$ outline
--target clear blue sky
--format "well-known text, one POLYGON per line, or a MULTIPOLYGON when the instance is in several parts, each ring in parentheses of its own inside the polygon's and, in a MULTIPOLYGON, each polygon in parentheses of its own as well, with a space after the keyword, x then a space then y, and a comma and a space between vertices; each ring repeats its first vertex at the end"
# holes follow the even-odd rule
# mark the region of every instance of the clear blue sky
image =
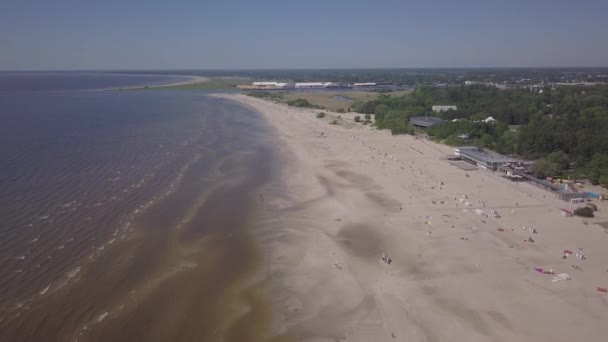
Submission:
POLYGON ((101 0, 97 1, 77 0, 1 0, 0 5, 0 70, 38 69, 183 69, 268 68, 429 67, 590 66, 608 66, 608 0, 525 0, 363 1, 351 0, 213 1, 195 0, 171 1, 101 0))

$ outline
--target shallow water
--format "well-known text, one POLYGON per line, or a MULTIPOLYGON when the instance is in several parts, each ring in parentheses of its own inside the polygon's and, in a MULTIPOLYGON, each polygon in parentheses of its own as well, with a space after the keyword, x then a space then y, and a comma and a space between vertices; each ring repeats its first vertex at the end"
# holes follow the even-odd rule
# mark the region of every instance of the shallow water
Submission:
POLYGON ((260 207, 259 190, 272 176, 274 160, 269 131, 258 114, 233 102, 193 92, 24 91, 10 92, 5 84, 0 92, 0 272, 0 340, 38 341, 91 340, 155 341, 200 340, 248 341, 264 340, 270 320, 270 309, 266 304, 256 271, 259 254, 254 228, 260 207))

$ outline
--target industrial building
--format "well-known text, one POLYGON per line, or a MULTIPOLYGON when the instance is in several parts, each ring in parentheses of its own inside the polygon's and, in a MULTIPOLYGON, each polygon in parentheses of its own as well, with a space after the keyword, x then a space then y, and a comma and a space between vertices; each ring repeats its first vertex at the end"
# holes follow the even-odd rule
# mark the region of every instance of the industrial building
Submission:
POLYGON ((519 160, 493 152, 488 150, 484 150, 478 147, 460 147, 455 149, 455 155, 459 156, 464 160, 468 162, 472 163, 482 168, 494 171, 497 171, 499 167, 505 164, 510 163, 518 163, 519 160))
POLYGON ((291 89, 295 88, 293 83, 276 82, 254 82, 250 85, 239 85, 236 87, 240 89, 261 90, 276 90, 291 89))
POLYGON ((428 116, 424 116, 422 117, 414 117, 410 118, 410 123, 414 126, 420 128, 428 128, 438 124, 442 124, 448 121, 435 117, 428 116))
POLYGON ((283 83, 275 82, 253 82, 252 85, 254 86, 258 86, 262 87, 265 86, 278 86, 282 84, 283 83))
POLYGON ((393 83, 380 83, 370 82, 349 84, 329 82, 309 82, 287 83, 272 81, 257 81, 250 84, 238 85, 237 88, 244 89, 261 89, 265 90, 296 89, 339 89, 362 88, 369 88, 395 86, 393 83))
POLYGON ((373 82, 366 82, 362 83, 356 83, 352 84, 353 87, 358 88, 366 88, 373 87, 377 86, 377 84, 373 82))
POLYGON ((332 89, 351 89, 352 87, 351 85, 342 83, 331 83, 327 85, 326 84, 325 88, 332 89))
POLYGON ((334 84, 330 82, 303 82, 301 83, 295 83, 295 88, 298 89, 306 89, 325 88, 330 87, 334 84))

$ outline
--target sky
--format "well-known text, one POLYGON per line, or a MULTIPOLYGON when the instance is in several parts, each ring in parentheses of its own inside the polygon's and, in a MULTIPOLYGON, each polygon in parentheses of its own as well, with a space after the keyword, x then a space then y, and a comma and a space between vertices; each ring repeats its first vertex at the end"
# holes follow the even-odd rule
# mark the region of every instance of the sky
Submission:
POLYGON ((0 5, 0 70, 193 69, 278 69, 301 68, 378 68, 401 67, 407 68, 608 66, 608 0, 502 0, 387 1, 330 0, 268 1, 264 0, 234 1, 177 0, 173 1, 97 0, 1 0, 0 5))

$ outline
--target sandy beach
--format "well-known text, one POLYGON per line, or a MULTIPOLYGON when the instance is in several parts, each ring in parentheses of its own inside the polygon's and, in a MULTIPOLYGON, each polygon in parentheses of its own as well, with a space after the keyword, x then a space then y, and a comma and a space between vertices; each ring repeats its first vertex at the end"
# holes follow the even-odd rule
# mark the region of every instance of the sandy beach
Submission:
POLYGON ((209 77, 197 76, 185 76, 179 75, 179 77, 187 78, 188 80, 159 84, 149 85, 141 85, 126 87, 115 88, 111 88, 111 90, 121 89, 122 90, 135 89, 139 89, 143 87, 150 88, 168 87, 172 86, 176 86, 187 85, 205 82, 209 81, 209 77))
POLYGON ((196 83, 200 83, 209 81, 209 78, 200 76, 185 76, 189 78, 189 80, 187 81, 175 82, 166 84, 149 86, 150 88, 159 87, 175 86, 182 85, 187 85, 196 83))
POLYGON ((262 113, 279 137, 283 165, 280 180, 265 192, 265 215, 262 238, 267 250, 265 266, 270 275, 271 291, 278 313, 275 324, 278 340, 323 341, 605 341, 608 334, 608 294, 597 290, 608 287, 608 235, 596 222, 608 222, 608 204, 601 203, 594 219, 564 218, 559 209, 573 206, 527 183, 514 183, 485 170, 465 171, 449 164, 443 157, 453 154, 452 148, 410 136, 398 136, 353 122, 353 114, 340 114, 344 118, 339 125, 330 125, 330 118, 316 119, 317 110, 297 109, 242 95, 221 95, 250 106, 262 113), (392 260, 390 264, 382 260, 383 253, 392 260), (574 252, 564 259, 564 249, 574 252))

